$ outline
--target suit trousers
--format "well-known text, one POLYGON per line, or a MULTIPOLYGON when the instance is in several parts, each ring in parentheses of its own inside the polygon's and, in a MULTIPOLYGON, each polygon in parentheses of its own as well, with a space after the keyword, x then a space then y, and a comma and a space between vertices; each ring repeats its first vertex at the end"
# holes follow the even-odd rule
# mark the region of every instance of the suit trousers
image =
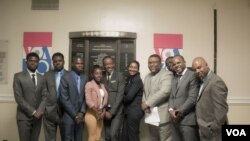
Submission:
POLYGON ((187 125, 173 124, 172 137, 172 141, 199 141, 199 138, 198 127, 196 126, 187 125))
POLYGON ((140 126, 140 122, 143 115, 139 116, 135 116, 131 114, 126 114, 124 119, 123 124, 121 140, 124 141, 140 141, 140 130, 139 132, 140 126))
POLYGON ((78 141, 82 141, 83 137, 83 123, 77 124, 72 120, 73 121, 68 121, 68 123, 66 123, 66 121, 63 123, 62 124, 63 134, 64 132, 62 139, 63 137, 63 141, 73 141, 71 140, 78 141))
POLYGON ((161 124, 158 126, 150 125, 148 124, 149 131, 150 137, 150 141, 170 141, 172 140, 171 129, 171 124, 170 122, 166 122, 168 123, 161 124))
POLYGON ((19 136, 20 141, 38 141, 40 133, 42 121, 42 119, 34 119, 30 120, 17 120, 17 124, 18 128, 19 136))
POLYGON ((43 119, 44 132, 45 136, 45 141, 56 141, 56 137, 58 126, 60 130, 61 140, 63 140, 62 137, 63 133, 62 130, 63 132, 61 125, 61 123, 58 123, 54 121, 50 121, 47 117, 46 119, 46 116, 44 116, 43 119))
POLYGON ((103 124, 103 119, 99 119, 98 121, 93 110, 87 110, 86 114, 85 115, 85 122, 88 132, 88 141, 100 141, 101 137, 101 135, 103 124))
POLYGON ((210 137, 206 137, 200 134, 200 141, 222 141, 222 134, 221 133, 217 133, 219 134, 208 136, 210 137))
POLYGON ((105 141, 119 141, 118 137, 120 136, 121 128, 122 121, 122 117, 121 115, 117 115, 110 120, 105 119, 104 121, 105 133, 105 141))

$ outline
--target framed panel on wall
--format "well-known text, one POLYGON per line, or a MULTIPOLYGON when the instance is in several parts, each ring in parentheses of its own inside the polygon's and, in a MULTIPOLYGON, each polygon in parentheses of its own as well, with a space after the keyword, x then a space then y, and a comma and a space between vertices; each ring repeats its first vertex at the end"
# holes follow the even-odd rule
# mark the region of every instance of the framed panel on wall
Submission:
POLYGON ((89 74, 90 70, 93 66, 94 65, 98 65, 102 66, 102 61, 103 57, 108 55, 112 57, 115 61, 116 66, 116 70, 126 73, 127 71, 126 69, 129 62, 135 59, 136 59, 136 33, 128 32, 114 32, 92 31, 83 31, 81 32, 70 32, 69 36, 70 40, 69 59, 69 63, 70 67, 68 68, 71 68, 71 64, 73 56, 81 56, 85 61, 84 67, 84 72, 85 74, 89 74))

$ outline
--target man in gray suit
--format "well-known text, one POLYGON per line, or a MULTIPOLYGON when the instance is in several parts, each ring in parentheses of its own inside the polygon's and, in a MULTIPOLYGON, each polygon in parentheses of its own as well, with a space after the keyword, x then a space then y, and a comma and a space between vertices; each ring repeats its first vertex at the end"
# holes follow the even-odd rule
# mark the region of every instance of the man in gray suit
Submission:
POLYGON ((85 85, 87 81, 87 80, 86 76, 82 74, 83 70, 83 59, 79 56, 74 56, 72 62, 72 71, 62 76, 60 83, 59 90, 60 95, 59 96, 60 105, 61 105, 63 113, 62 114, 62 120, 61 118, 63 133, 63 141, 82 141, 83 137, 83 122, 84 116, 86 109, 84 92, 85 94, 85 85))
POLYGON ((161 69, 161 59, 159 55, 155 54, 154 54, 149 57, 148 62, 148 67, 151 72, 145 77, 144 86, 144 92, 142 104, 142 110, 147 113, 151 112, 150 111, 150 108, 158 107, 158 111, 160 119, 160 123, 159 126, 148 125, 151 138, 151 141, 170 141, 171 139, 171 132, 169 114, 167 110, 168 108, 168 102, 170 94, 173 76, 172 72, 169 71, 164 69, 161 69))
POLYGON ((58 127, 59 126, 61 134, 62 136, 63 134, 61 128, 61 111, 59 103, 59 90, 58 90, 60 82, 61 77, 65 74, 69 72, 64 69, 64 56, 62 53, 58 52, 53 54, 52 58, 54 69, 49 71, 45 73, 46 85, 47 90, 48 92, 46 104, 44 118, 43 116, 43 121, 45 137, 45 141, 56 141, 57 126, 58 127))
POLYGON ((192 71, 186 67, 186 63, 183 56, 177 55, 179 56, 174 56, 173 61, 173 67, 176 74, 173 81, 171 88, 171 93, 169 101, 169 111, 173 127, 172 134, 172 141, 198 141, 198 128, 196 123, 195 108, 196 100, 198 95, 199 87, 198 79, 197 78, 194 71, 192 71))
POLYGON ((14 74, 13 89, 15 98, 17 105, 17 112, 16 116, 19 135, 19 137, 20 141, 38 141, 39 136, 41 128, 42 118, 42 116, 44 112, 46 100, 46 96, 47 94, 45 86, 45 81, 44 77, 36 72, 38 65, 39 61, 39 57, 36 53, 32 52, 27 55, 26 58, 27 70, 14 74))
POLYGON ((221 141, 222 139, 222 125, 226 123, 227 119, 228 106, 227 102, 227 98, 228 90, 226 85, 222 79, 217 75, 215 74, 210 70, 208 65, 204 58, 200 57, 198 57, 193 60, 192 67, 195 71, 197 76, 201 79, 202 83, 199 91, 199 95, 197 100, 196 109, 197 122, 199 127, 199 131, 200 139, 202 141, 221 141))
POLYGON ((121 125, 123 117, 123 98, 125 83, 124 79, 123 74, 114 70, 115 66, 113 59, 111 56, 105 56, 103 59, 103 66, 105 70, 104 75, 104 83, 108 89, 109 95, 108 102, 108 106, 106 109, 105 117, 104 121, 105 133, 105 141, 119 141, 118 136, 120 133, 121 125))

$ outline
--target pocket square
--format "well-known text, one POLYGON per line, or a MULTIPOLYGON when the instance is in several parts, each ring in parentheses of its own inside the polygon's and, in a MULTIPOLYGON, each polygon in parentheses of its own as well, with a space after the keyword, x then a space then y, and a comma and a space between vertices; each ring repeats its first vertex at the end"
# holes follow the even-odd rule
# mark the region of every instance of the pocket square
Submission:
POLYGON ((112 81, 109 82, 111 83, 116 83, 116 80, 112 80, 112 81))

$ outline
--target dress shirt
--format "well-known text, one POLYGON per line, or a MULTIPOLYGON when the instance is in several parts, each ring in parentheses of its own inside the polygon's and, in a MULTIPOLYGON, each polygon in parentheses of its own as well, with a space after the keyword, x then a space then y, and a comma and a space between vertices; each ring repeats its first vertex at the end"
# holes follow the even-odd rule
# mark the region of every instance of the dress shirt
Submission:
POLYGON ((37 72, 33 72, 35 73, 31 72, 28 68, 28 72, 31 78, 31 80, 33 76, 31 75, 34 75, 35 81, 35 86, 37 86, 37 72))
POLYGON ((204 78, 201 79, 201 83, 198 95, 197 100, 198 100, 201 95, 202 89, 203 91, 204 83, 208 78, 209 73, 210 75, 211 70, 209 70, 207 74, 204 78))
POLYGON ((64 72, 63 70, 56 72, 55 74, 56 86, 57 96, 59 96, 58 88, 59 88, 61 78, 64 72))
POLYGON ((77 85, 77 88, 80 95, 80 88, 81 90, 80 86, 81 78, 80 80, 80 75, 79 75, 75 72, 74 71, 75 76, 74 74, 74 79, 77 85))
POLYGON ((185 73, 186 73, 187 69, 186 67, 181 74, 176 74, 181 77, 179 79, 181 80, 185 73))

